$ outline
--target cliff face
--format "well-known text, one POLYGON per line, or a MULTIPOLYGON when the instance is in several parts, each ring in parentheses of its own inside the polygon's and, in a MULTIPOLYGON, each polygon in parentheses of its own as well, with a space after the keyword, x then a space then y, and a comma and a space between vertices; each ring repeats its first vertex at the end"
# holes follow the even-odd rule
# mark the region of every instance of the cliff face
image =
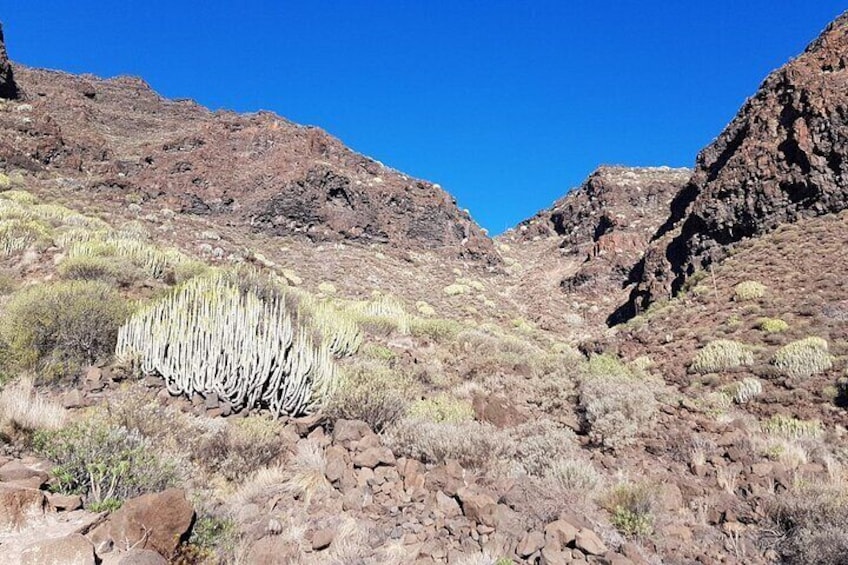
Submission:
POLYGON ((0 98, 8 99, 12 99, 16 98, 18 93, 10 61, 9 61, 4 39, 2 24, 0 24, 0 98))
MULTIPOLYGON (((0 166, 60 174, 77 189, 96 192, 99 197, 119 202, 138 199, 182 213, 214 217, 220 222, 271 235, 300 235, 314 241, 352 241, 389 244, 400 249, 423 249, 492 262, 499 260, 490 240, 448 194, 436 185, 404 175, 353 151, 319 128, 300 126, 268 112, 245 115, 228 112, 212 112, 192 102, 164 100, 140 79, 123 77, 109 80, 14 66, 15 80, 27 103, 21 111, 4 113, 0 121, 0 166)), ((0 97, 11 82, 11 70, 0 46, 0 97)))
POLYGON ((674 200, 670 217, 658 232, 644 259, 634 274, 641 282, 619 313, 620 319, 632 315, 656 300, 670 297, 694 271, 722 258, 731 244, 770 231, 779 225, 807 217, 842 211, 848 206, 848 24, 847 12, 833 22, 800 56, 771 74, 717 139, 700 153, 692 180, 674 200))

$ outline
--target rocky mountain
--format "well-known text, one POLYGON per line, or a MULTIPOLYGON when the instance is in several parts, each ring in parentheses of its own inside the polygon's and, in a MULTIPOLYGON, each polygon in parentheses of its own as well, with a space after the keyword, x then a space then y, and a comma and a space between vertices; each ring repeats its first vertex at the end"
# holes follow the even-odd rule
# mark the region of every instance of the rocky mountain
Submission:
POLYGON ((797 221, 801 218, 837 212, 848 207, 848 68, 848 15, 842 14, 797 58, 770 74, 717 139, 699 154, 692 180, 673 200, 671 214, 655 236, 643 262, 634 274, 640 283, 628 302, 617 314, 623 319, 680 290, 687 277, 725 256, 730 246, 742 240, 768 232, 783 224, 797 221))
POLYGON ((397 249, 426 249, 449 255, 498 261, 490 240, 444 190, 431 183, 409 177, 348 149, 339 141, 318 128, 302 126, 268 112, 245 115, 222 111, 212 112, 188 100, 173 101, 162 98, 140 79, 127 77, 103 79, 9 65, 0 46, 0 96, 12 97, 18 87, 28 106, 26 113, 5 115, 0 127, 0 164, 29 171, 60 174, 76 188, 125 205, 127 198, 191 215, 215 217, 217 221, 263 234, 300 235, 312 241, 348 241, 385 244, 397 249))
POLYGON ((139 79, 78 76, 0 63, 16 98, 0 98, 0 541, 4 562, 105 564, 338 563, 414 565, 709 564, 845 563, 848 547, 848 302, 846 298, 848 211, 844 205, 846 15, 836 20, 804 54, 770 76, 727 129, 688 169, 603 167, 547 210, 491 241, 440 189, 356 154, 319 129, 298 126, 272 114, 237 115, 161 98, 139 79))

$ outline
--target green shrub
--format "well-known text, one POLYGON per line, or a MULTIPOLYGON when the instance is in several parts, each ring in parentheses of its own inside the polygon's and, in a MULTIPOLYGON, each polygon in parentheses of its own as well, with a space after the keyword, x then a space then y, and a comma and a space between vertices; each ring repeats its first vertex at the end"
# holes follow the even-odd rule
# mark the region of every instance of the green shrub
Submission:
POLYGON ((655 497, 653 489, 647 485, 641 484, 622 483, 612 489, 603 502, 604 507, 612 514, 611 523, 624 535, 629 537, 646 536, 653 532, 655 497))
POLYGON ((33 366, 42 361, 71 361, 91 363, 98 359, 109 355, 114 348, 118 329, 129 313, 128 304, 114 289, 102 282, 84 281, 68 281, 32 286, 18 291, 11 297, 0 325, 0 335, 8 344, 13 357, 23 366, 33 366))
POLYGON ((808 337, 788 344, 778 350, 773 358, 772 362, 784 375, 795 378, 805 378, 826 371, 832 367, 832 358, 828 351, 828 344, 824 339, 817 337, 808 337))
POLYGON ((149 492, 157 492, 177 483, 176 465, 160 457, 139 433, 95 419, 89 419, 58 431, 41 431, 35 434, 33 444, 37 453, 55 463, 53 473, 57 481, 54 489, 65 494, 81 494, 85 496, 87 506, 97 508, 112 507, 121 501, 149 492))
POLYGON ((408 376, 394 373, 387 367, 375 362, 367 362, 351 366, 346 368, 338 385, 327 401, 325 412, 332 419, 363 420, 369 424, 373 430, 379 432, 400 419, 406 412, 410 402, 412 382, 408 376))
POLYGON ((753 353, 743 344, 731 340, 719 339, 709 343, 698 352, 691 366, 693 370, 702 373, 717 372, 750 365, 754 362, 753 353))
POLYGON ((474 409, 468 402, 458 399, 446 394, 442 394, 430 398, 419 400, 411 404, 408 410, 408 415, 412 418, 422 419, 434 422, 440 422, 455 423, 473 419, 474 415, 474 409))
POLYGON ((128 285, 141 278, 142 274, 136 266, 124 258, 118 257, 106 257, 81 255, 65 259, 60 265, 58 270, 61 277, 66 279, 81 280, 101 280, 110 284, 128 285))
POLYGON ((734 288, 734 294, 736 299, 740 301, 756 300, 764 296, 766 289, 764 285, 756 281, 748 280, 737 284, 734 288))
POLYGON ((762 318, 757 321, 757 327, 761 330, 767 333, 777 333, 785 331, 789 329, 788 323, 781 319, 777 318, 762 318))
POLYGON ((51 229, 37 220, 18 219, 14 218, 5 220, 0 225, 0 256, 8 256, 23 251, 33 245, 38 244, 45 246, 49 242, 51 235, 51 229))
POLYGON ((427 338, 437 342, 443 342, 453 340, 462 331, 463 327, 460 323, 452 320, 442 319, 424 319, 416 318, 411 321, 410 326, 410 331, 413 336, 427 338))

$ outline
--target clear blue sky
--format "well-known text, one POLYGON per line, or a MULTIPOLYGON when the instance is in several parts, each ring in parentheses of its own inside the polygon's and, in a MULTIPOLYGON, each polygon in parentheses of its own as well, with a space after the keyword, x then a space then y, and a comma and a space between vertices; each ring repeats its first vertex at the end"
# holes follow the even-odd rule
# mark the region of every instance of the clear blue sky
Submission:
POLYGON ((106 76, 139 74, 164 96, 192 98, 209 107, 247 111, 269 109, 297 122, 321 126, 355 149, 409 174, 441 183, 490 232, 497 233, 549 205, 601 164, 692 166, 697 151, 715 137, 767 74, 803 49, 847 5, 831 0, 666 1, 374 0, 266 0, 185 2, 156 0, 111 2, 6 0, 0 7, 11 57, 24 64, 106 76))

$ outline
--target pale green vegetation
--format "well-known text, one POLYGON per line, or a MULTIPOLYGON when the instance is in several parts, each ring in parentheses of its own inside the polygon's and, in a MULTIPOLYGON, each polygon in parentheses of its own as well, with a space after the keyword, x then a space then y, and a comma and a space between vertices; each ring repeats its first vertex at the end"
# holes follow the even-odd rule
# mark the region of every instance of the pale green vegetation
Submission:
POLYGON ((602 502, 604 506, 611 514, 611 523, 624 535, 630 537, 648 536, 653 533, 654 523, 654 508, 656 504, 654 489, 644 484, 635 484, 628 482, 621 482, 610 490, 602 502))
POLYGON ((734 295, 736 300, 743 301, 755 300, 761 298, 765 295, 766 288, 762 283, 751 280, 747 280, 737 284, 734 288, 734 295))
POLYGON ((767 333, 778 333, 783 332, 789 329, 789 324, 783 320, 778 318, 762 318, 757 321, 757 327, 767 333))
POLYGON ((692 370, 702 373, 717 372, 736 368, 753 364, 754 356, 748 347, 743 344, 731 340, 719 339, 709 343, 698 352, 691 366, 692 370))
POLYGON ((828 342, 818 337, 808 337, 790 343, 779 349, 773 357, 772 362, 784 375, 795 378, 805 378, 829 370, 834 362, 828 351, 828 342))
POLYGON ((766 434, 770 436, 786 439, 793 439, 814 438, 818 437, 824 432, 821 423, 817 420, 801 420, 792 417, 781 415, 776 415, 761 423, 761 430, 766 434))
POLYGON ((474 411, 471 405, 467 402, 450 396, 446 394, 439 395, 417 401, 411 404, 407 412, 409 417, 419 419, 435 422, 440 422, 455 423, 473 419, 474 415, 474 411))
POLYGON ((355 363, 344 369, 339 384, 330 395, 324 410, 331 419, 356 419, 365 421, 376 431, 381 431, 400 420, 406 412, 412 397, 413 383, 410 378, 393 371, 388 367, 378 362, 355 363))
POLYGON ((726 395, 734 402, 738 404, 745 404, 762 393, 762 384, 759 379, 752 377, 746 377, 740 381, 732 383, 724 387, 721 392, 726 395))
POLYGON ((157 492, 178 482, 176 465, 173 461, 163 460, 153 449, 150 443, 137 432, 93 418, 89 418, 57 431, 39 431, 32 440, 36 451, 57 464, 52 471, 57 480, 56 490, 63 493, 84 495, 87 507, 95 511, 117 507, 123 500, 148 492, 157 492))
POLYGON ((129 308, 125 300, 111 287, 101 282, 77 281, 67 281, 27 287, 13 294, 0 321, 0 336, 7 347, 13 360, 21 367, 34 367, 42 363, 70 361, 81 363, 91 363, 98 359, 108 357, 114 346, 119 328, 129 313, 129 308))

